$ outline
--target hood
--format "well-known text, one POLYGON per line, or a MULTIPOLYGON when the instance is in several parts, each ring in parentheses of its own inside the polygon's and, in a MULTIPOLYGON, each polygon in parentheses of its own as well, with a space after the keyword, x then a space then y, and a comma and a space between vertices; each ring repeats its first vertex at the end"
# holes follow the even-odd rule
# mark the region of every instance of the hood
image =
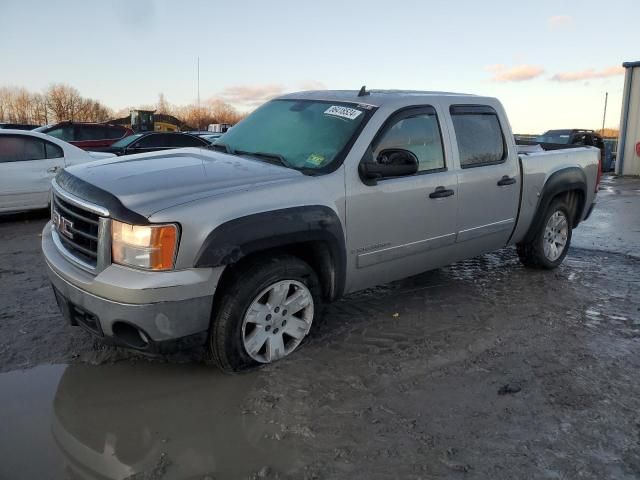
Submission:
MULTIPOLYGON (((125 207, 147 218, 154 213, 179 204, 240 190, 247 190, 262 185, 275 182, 281 182, 304 177, 299 171, 255 160, 197 148, 183 149, 110 158, 67 168, 66 173, 83 181, 116 198, 125 207)), ((85 195, 79 195, 89 200, 85 195)))

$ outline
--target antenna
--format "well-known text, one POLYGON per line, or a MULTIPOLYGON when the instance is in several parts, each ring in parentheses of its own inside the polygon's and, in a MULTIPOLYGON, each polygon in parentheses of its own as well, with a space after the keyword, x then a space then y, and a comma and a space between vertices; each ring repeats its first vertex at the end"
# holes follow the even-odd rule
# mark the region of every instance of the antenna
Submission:
POLYGON ((605 95, 604 109, 601 134, 604 138, 604 133, 606 116, 607 106, 608 96, 608 92, 606 92, 605 95))
POLYGON ((201 114, 200 109, 200 80, 199 59, 199 55, 197 58, 197 99, 198 131, 202 130, 201 129, 201 125, 200 118, 201 114))
POLYGON ((366 87, 367 86, 363 85, 360 90, 358 94, 358 97, 361 97, 370 95, 370 92, 366 91, 366 87))

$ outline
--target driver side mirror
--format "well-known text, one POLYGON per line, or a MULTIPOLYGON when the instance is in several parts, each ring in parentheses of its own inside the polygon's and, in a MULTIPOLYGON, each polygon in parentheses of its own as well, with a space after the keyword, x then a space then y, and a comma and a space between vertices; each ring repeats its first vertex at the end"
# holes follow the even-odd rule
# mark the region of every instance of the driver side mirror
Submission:
POLYGON ((372 154, 370 150, 359 166, 360 177, 366 185, 374 185, 381 179, 412 175, 418 173, 418 159, 411 151, 403 149, 394 148, 382 150, 375 161, 371 160, 372 154))

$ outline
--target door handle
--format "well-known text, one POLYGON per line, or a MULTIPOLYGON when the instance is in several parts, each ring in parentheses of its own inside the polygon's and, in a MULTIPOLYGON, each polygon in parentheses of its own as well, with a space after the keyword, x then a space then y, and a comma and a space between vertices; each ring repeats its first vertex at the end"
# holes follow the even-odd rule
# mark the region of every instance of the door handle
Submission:
POLYGON ((516 178, 505 175, 497 182, 498 187, 499 186, 504 186, 511 185, 516 183, 516 178))
POLYGON ((431 198, 443 198, 451 196, 455 194, 454 190, 450 189, 444 189, 446 188, 442 186, 438 186, 436 190, 429 194, 430 199, 431 198))

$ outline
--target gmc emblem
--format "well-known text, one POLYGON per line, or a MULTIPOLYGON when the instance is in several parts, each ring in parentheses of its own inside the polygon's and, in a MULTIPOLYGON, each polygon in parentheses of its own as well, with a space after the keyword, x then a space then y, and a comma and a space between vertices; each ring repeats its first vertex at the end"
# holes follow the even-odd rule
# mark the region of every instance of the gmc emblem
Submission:
POLYGON ((58 232, 70 239, 74 238, 73 232, 71 230, 73 226, 73 222, 72 222, 66 218, 62 217, 55 209, 52 215, 52 222, 58 232))

